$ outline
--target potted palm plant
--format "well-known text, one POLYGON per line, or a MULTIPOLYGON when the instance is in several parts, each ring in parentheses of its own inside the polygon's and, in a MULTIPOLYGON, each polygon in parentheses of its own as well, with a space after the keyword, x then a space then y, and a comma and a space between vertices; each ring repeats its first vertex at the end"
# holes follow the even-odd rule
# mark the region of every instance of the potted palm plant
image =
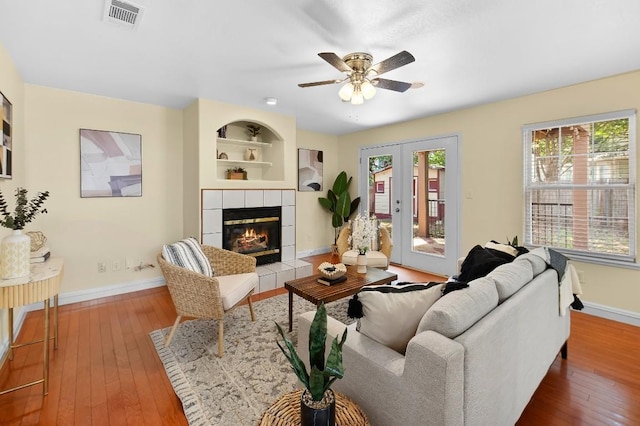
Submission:
POLYGON ((321 197, 318 199, 321 206, 332 213, 332 225, 334 228, 334 247, 337 241, 339 231, 342 226, 357 210, 360 202, 360 197, 351 200, 349 189, 352 179, 352 177, 347 178, 346 172, 342 171, 337 176, 332 187, 328 192, 327 197, 321 197))
POLYGON ((325 345, 327 333, 327 315, 325 306, 322 302, 317 310, 310 327, 309 336, 309 361, 310 369, 308 373, 304 363, 298 355, 292 342, 286 337, 282 328, 276 323, 279 333, 284 341, 286 348, 277 342, 279 347, 291 365, 292 369, 305 387, 301 397, 301 425, 306 426, 335 426, 335 396, 330 386, 338 379, 343 377, 344 373, 342 362, 342 348, 347 336, 347 329, 339 342, 337 335, 333 340, 329 355, 325 361, 325 345))

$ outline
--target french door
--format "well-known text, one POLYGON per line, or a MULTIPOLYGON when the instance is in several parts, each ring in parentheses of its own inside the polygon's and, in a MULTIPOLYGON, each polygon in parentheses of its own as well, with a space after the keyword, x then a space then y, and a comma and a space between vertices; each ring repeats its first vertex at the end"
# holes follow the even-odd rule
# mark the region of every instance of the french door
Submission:
POLYGON ((455 275, 459 248, 459 199, 460 189, 458 163, 458 136, 450 136, 431 139, 372 147, 365 147, 360 149, 360 182, 361 210, 377 217, 381 226, 389 230, 394 244, 391 262, 444 275, 455 275))

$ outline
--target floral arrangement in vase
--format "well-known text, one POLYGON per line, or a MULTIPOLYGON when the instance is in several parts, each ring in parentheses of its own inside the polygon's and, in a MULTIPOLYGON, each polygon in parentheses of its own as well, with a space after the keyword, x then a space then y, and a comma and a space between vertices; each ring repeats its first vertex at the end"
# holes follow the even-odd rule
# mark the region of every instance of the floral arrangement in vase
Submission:
POLYGON ((366 213, 363 215, 358 214, 351 222, 351 234, 349 240, 353 249, 358 251, 359 255, 366 255, 366 253, 370 248, 372 239, 376 237, 377 229, 375 220, 370 219, 366 213))

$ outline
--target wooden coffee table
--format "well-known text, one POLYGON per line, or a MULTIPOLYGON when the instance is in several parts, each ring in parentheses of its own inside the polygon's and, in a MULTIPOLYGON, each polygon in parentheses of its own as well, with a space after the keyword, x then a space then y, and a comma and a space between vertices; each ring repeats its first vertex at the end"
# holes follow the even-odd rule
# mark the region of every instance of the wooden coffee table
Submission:
POLYGON ((360 274, 356 272, 356 266, 347 266, 347 280, 340 283, 329 286, 318 283, 316 280, 322 276, 318 274, 285 282, 284 287, 288 290, 289 298, 289 331, 292 332, 293 293, 313 303, 317 306, 322 302, 327 303, 351 296, 358 292, 363 286, 389 284, 393 281, 398 279, 397 274, 386 271, 378 268, 368 267, 366 274, 360 274))

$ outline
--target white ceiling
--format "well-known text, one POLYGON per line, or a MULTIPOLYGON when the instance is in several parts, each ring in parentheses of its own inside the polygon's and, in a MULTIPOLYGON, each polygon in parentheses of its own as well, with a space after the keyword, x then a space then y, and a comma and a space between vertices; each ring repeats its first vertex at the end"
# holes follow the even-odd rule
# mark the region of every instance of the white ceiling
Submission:
POLYGON ((201 97, 296 116, 297 127, 336 135, 550 89, 640 69, 640 0, 241 0, 132 0, 145 9, 138 30, 127 29, 103 22, 104 0, 0 0, 0 43, 6 48, 26 83, 180 108, 201 97), (417 61, 383 75, 387 78, 409 82, 424 81, 425 87, 401 93, 378 89, 376 97, 360 106, 343 103, 338 97, 339 85, 299 88, 297 83, 343 78, 342 74, 316 55, 320 52, 335 52, 339 57, 358 50, 372 54, 376 63, 403 50, 409 50, 417 61), (264 104, 264 97, 277 97, 278 105, 272 108, 264 104))

